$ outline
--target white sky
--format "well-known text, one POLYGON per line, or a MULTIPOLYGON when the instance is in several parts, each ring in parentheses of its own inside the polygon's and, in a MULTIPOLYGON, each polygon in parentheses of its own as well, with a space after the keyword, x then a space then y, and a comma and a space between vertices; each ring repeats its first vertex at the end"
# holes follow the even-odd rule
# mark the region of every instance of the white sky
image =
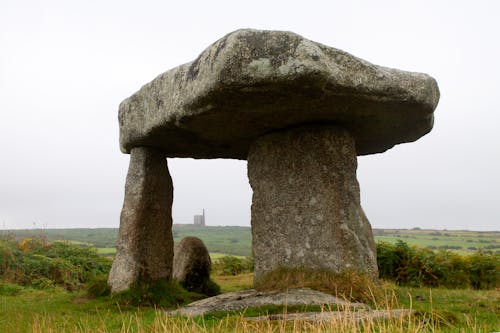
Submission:
MULTIPOLYGON (((441 99, 435 115, 435 126, 432 132, 415 143, 400 145, 383 154, 360 157, 358 172, 363 206, 373 227, 500 230, 500 98, 500 0, 444 1, 433 0, 379 1, 236 1, 108 1, 0 0, 0 228, 118 227, 129 156, 119 152, 117 111, 119 103, 162 72, 193 59, 212 42, 238 28, 289 30, 308 38, 344 50, 378 65, 428 73, 437 79, 441 92, 441 99)), ((251 190, 248 184, 245 161, 173 159, 168 161, 174 184, 174 223, 191 223, 193 215, 206 208, 208 225, 250 225, 251 190)))

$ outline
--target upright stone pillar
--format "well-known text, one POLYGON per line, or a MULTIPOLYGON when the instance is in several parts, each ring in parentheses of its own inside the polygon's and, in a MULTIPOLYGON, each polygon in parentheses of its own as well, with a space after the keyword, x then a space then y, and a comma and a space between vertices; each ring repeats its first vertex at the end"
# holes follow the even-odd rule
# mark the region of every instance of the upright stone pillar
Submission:
POLYGON ((348 131, 334 127, 304 127, 268 134, 260 138, 251 146, 248 157, 248 174, 253 193, 251 216, 256 281, 269 272, 281 267, 292 268, 325 269, 337 273, 347 270, 364 272, 377 277, 376 250, 371 227, 360 205, 359 185, 356 179, 357 157, 354 140, 348 131))
POLYGON ((139 147, 131 149, 130 156, 130 163, 125 188, 125 197, 121 217, 116 256, 108 280, 113 292, 117 292, 127 289, 133 284, 139 282, 150 282, 164 280, 170 280, 172 275, 173 247, 172 224, 171 210, 173 198, 173 186, 164 154, 152 148, 144 147, 139 147))

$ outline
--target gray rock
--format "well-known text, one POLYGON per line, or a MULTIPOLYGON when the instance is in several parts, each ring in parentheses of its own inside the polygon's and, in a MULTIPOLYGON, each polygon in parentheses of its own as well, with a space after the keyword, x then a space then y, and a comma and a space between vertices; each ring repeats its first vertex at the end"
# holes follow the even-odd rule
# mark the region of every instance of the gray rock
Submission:
POLYGON ((354 138, 342 128, 310 126, 270 134, 262 137, 253 144, 248 155, 248 176, 253 192, 251 215, 255 276, 256 282, 267 273, 281 267, 323 269, 338 273, 348 270, 367 273, 375 278, 378 274, 376 259, 376 250, 371 227, 360 205, 359 185, 356 179, 357 162, 354 138))
POLYGON ((300 289, 293 289, 285 291, 280 291, 260 292, 253 289, 243 291, 226 293, 191 303, 186 306, 174 311, 169 311, 168 314, 173 315, 181 314, 191 317, 202 315, 210 312, 223 311, 240 311, 250 307, 259 307, 267 305, 285 305, 289 306, 298 305, 314 305, 337 306, 346 309, 350 308, 367 310, 370 307, 362 303, 353 303, 322 292, 305 288, 300 289))
POLYGON ((124 204, 122 209, 116 256, 108 280, 113 292, 117 292, 127 289, 135 283, 146 282, 151 282, 171 279, 172 270, 173 246, 171 209, 173 197, 173 186, 164 154, 152 148, 140 147, 131 150, 131 158, 125 188, 125 195, 124 204))
POLYGON ((247 30, 238 30, 213 43, 192 62, 182 65, 162 74, 121 103, 119 113, 121 150, 128 153, 133 147, 144 146, 157 147, 169 157, 220 158, 246 159, 249 148, 254 141, 266 133, 307 123, 333 124, 346 128, 355 138, 357 155, 382 152, 400 143, 414 141, 431 130, 433 123, 433 112, 439 100, 439 91, 435 80, 426 74, 406 72, 374 65, 343 51, 311 41, 291 32, 247 30))
POLYGON ((288 321, 305 321, 315 323, 330 324, 336 327, 341 327, 349 323, 354 323, 364 321, 368 321, 370 322, 389 319, 399 319, 404 320, 416 313, 416 311, 411 309, 391 309, 389 310, 352 311, 332 311, 314 312, 294 313, 278 314, 255 317, 247 317, 246 320, 253 321, 267 321, 271 320, 288 321))
POLYGON ((208 251, 202 240, 196 237, 185 237, 175 246, 173 265, 173 278, 179 282, 188 290, 203 293, 207 293, 210 279, 211 261, 208 251))
MULTIPOLYGON (((150 155, 159 163, 159 155, 175 157, 248 159, 249 180, 254 191, 252 210, 253 248, 255 259, 256 279, 279 267, 300 267, 325 269, 335 272, 354 270, 377 276, 375 248, 370 225, 360 206, 359 187, 356 178, 356 156, 382 152, 398 144, 416 140, 430 131, 433 125, 433 113, 440 97, 436 81, 426 74, 408 72, 377 66, 340 50, 311 41, 291 32, 247 30, 238 30, 213 43, 195 60, 162 74, 121 103, 119 111, 121 151, 134 155, 137 147, 145 152, 161 151, 150 155)), ((167 183, 156 166, 149 171, 145 166, 131 165, 123 214, 117 258, 109 279, 115 290, 123 289, 134 280, 168 278, 170 273, 171 239, 171 182, 169 196, 156 180, 167 183), (131 171, 141 170, 140 179, 132 179, 131 171), (156 259, 162 266, 156 271, 151 264, 156 259), (159 244, 163 234, 168 234, 167 244, 159 244), (163 196, 170 198, 165 206, 160 205, 163 196)))

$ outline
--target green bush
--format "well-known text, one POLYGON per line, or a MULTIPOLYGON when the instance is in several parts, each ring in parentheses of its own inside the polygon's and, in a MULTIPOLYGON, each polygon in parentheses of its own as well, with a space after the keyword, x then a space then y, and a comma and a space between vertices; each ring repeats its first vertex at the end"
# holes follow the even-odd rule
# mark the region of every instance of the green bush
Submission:
POLYGON ((499 253, 495 254, 479 251, 469 257, 469 266, 470 278, 471 286, 476 289, 490 289, 499 287, 500 269, 500 257, 499 253))
POLYGON ((96 277, 89 281, 86 286, 86 292, 88 296, 93 298, 105 296, 109 296, 111 293, 111 287, 107 284, 108 276, 106 275, 103 275, 96 277))
POLYGON ((204 295, 199 294, 187 291, 178 283, 174 281, 155 281, 157 282, 148 283, 144 282, 135 284, 128 289, 124 291, 111 295, 112 299, 125 306, 151 306, 169 308, 181 305, 199 299, 204 298, 204 295))
POLYGON ((394 244, 383 242, 377 243, 377 260, 380 278, 391 280, 400 285, 420 287, 427 286, 433 287, 464 288, 469 287, 479 289, 497 288, 499 285, 500 255, 481 251, 469 256, 461 256, 448 250, 440 250, 436 252, 429 249, 408 246, 405 242, 399 240, 394 244))
POLYGON ((16 284, 6 283, 0 283, 0 296, 15 296, 19 294, 23 289, 22 287, 16 284))
POLYGON ((221 292, 221 287, 216 283, 213 280, 209 279, 202 293, 208 296, 215 296, 220 294, 221 292))
POLYGON ((31 281, 31 286, 36 289, 43 290, 49 290, 54 288, 56 286, 55 285, 54 281, 48 278, 44 277, 39 277, 41 278, 36 278, 31 281))
POLYGON ((0 279, 6 281, 26 286, 32 286, 38 289, 52 288, 57 285, 69 290, 81 289, 85 283, 98 276, 108 273, 111 267, 111 261, 98 255, 96 249, 79 247, 67 242, 60 242, 48 243, 42 238, 26 238, 19 242, 11 238, 0 239, 0 279))
POLYGON ((222 275, 237 275, 242 273, 251 272, 253 271, 253 258, 248 258, 240 259, 236 257, 232 256, 224 256, 215 261, 213 265, 213 269, 218 273, 222 275))
POLYGON ((15 264, 16 260, 14 255, 15 251, 10 243, 2 240, 0 240, 0 275, 4 275, 14 267, 15 267, 15 264))

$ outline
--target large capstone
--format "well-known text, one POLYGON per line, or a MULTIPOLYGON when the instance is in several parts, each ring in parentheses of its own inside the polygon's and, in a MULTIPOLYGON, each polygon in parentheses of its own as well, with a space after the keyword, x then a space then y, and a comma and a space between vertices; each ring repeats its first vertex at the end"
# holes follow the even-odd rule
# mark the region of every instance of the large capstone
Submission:
POLYGON ((382 152, 400 143, 415 141, 430 131, 433 124, 433 112, 439 99, 439 91, 435 80, 426 74, 407 72, 375 65, 341 50, 312 41, 294 33, 281 31, 238 30, 227 35, 204 50, 196 60, 163 73, 120 104, 119 117, 121 150, 128 153, 132 147, 150 146, 159 148, 169 157, 218 158, 246 159, 249 147, 255 139, 269 132, 310 123, 333 124, 346 128, 354 138, 358 155, 382 152))
POLYGON ((360 205, 359 186, 356 177, 357 164, 355 142, 352 135, 346 130, 336 127, 321 127, 311 126, 273 133, 263 136, 252 145, 248 157, 248 175, 253 192, 251 215, 255 269, 255 279, 258 280, 267 273, 280 268, 303 268, 327 270, 337 273, 350 270, 377 277, 376 250, 371 227, 360 205))
POLYGON ((155 149, 144 147, 139 147, 131 150, 130 164, 125 187, 125 197, 124 204, 122 209, 116 256, 108 280, 113 292, 116 292, 127 289, 135 283, 163 281, 171 280, 172 271, 173 247, 171 207, 173 198, 173 186, 164 154, 155 149))

